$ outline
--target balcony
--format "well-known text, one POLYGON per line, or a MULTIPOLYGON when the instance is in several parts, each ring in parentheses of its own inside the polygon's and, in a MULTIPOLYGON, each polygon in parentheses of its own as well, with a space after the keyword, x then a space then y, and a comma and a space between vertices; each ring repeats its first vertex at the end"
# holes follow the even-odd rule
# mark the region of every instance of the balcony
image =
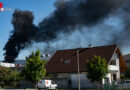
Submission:
POLYGON ((110 72, 115 72, 119 71, 119 66, 113 65, 109 65, 108 68, 110 72))

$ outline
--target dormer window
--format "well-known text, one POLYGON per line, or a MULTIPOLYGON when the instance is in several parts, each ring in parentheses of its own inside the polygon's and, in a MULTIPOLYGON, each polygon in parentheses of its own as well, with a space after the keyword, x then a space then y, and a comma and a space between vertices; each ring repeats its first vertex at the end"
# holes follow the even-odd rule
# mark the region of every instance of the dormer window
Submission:
POLYGON ((66 59, 64 63, 64 64, 68 64, 70 61, 70 59, 66 59))

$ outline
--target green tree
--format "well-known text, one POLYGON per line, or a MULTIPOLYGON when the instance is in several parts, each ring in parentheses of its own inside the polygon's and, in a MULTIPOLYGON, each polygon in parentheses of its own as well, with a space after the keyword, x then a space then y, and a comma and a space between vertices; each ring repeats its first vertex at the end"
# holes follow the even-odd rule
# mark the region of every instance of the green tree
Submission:
POLYGON ((26 63, 24 69, 22 71, 21 75, 27 80, 32 81, 30 82, 34 83, 35 86, 37 82, 45 77, 46 71, 46 69, 44 67, 46 63, 46 61, 44 60, 40 60, 41 55, 39 50, 38 50, 34 53, 35 52, 30 53, 32 54, 27 57, 26 58, 26 63))
POLYGON ((0 85, 3 89, 5 87, 11 86, 11 87, 19 85, 18 84, 18 82, 20 75, 19 73, 15 71, 10 69, 11 68, 4 67, 0 67, 0 85))
POLYGON ((130 79, 130 67, 127 67, 126 72, 126 78, 130 79))
POLYGON ((101 56, 93 56, 95 57, 91 60, 87 60, 86 69, 87 67, 87 76, 92 82, 96 81, 97 82, 101 82, 102 80, 102 78, 104 78, 108 72, 108 66, 106 62, 106 59, 104 58, 99 57, 101 56))

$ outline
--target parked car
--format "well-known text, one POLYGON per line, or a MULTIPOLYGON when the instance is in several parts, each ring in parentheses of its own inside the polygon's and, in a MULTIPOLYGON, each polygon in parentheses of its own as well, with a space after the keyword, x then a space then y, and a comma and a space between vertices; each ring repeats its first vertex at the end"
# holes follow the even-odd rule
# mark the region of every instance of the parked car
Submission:
POLYGON ((42 88, 51 89, 56 89, 57 88, 57 84, 56 84, 51 80, 47 80, 43 79, 45 80, 40 80, 37 85, 38 88, 42 88))
POLYGON ((119 87, 126 87, 126 88, 130 87, 130 80, 124 80, 124 81, 116 85, 119 87))

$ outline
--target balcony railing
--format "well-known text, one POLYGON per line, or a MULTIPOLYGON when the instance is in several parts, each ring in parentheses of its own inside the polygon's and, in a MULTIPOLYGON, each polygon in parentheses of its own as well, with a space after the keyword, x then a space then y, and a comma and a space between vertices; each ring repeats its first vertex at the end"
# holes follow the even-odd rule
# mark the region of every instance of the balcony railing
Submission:
POLYGON ((119 66, 113 65, 109 65, 108 68, 110 72, 113 71, 119 71, 119 66))

